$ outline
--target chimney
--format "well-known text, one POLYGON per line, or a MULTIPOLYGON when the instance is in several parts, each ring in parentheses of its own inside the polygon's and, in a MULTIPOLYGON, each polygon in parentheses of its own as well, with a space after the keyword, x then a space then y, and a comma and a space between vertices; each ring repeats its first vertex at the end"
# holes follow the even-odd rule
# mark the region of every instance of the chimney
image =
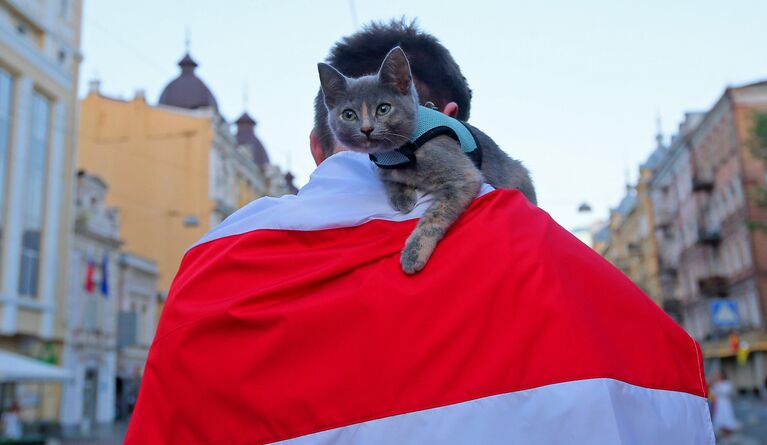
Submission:
POLYGON ((88 90, 89 94, 100 94, 100 80, 98 79, 93 79, 89 81, 89 88, 88 90))

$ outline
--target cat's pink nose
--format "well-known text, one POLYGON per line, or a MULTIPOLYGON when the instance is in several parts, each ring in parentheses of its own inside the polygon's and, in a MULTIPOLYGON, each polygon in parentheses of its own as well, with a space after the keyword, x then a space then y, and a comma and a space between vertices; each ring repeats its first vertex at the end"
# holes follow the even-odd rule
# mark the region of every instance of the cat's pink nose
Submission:
POLYGON ((359 130, 369 138, 371 133, 372 133, 373 129, 372 127, 364 127, 359 130))

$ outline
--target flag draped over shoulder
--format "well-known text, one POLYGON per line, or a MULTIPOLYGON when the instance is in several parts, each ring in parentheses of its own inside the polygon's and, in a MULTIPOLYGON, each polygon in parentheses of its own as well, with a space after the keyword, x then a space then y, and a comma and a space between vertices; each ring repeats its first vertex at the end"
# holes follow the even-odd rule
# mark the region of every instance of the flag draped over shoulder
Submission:
POLYGON ((143 444, 528 444, 713 444, 700 351, 697 344, 626 277, 515 191, 485 189, 443 240, 424 271, 411 277, 400 271, 399 252, 429 200, 422 199, 410 215, 397 214, 389 207, 382 187, 366 156, 343 152, 324 161, 298 196, 260 199, 236 212, 186 253, 172 287, 150 353, 126 444, 143 444))

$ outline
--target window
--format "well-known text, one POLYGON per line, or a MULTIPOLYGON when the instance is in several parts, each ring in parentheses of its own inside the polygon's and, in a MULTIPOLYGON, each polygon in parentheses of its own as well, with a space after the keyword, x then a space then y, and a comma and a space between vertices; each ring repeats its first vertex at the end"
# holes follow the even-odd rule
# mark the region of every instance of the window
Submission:
POLYGON ((25 197, 22 217, 23 223, 22 245, 19 284, 19 294, 36 298, 38 293, 40 253, 43 223, 43 210, 45 194, 46 172, 49 132, 49 123, 50 105, 49 100, 35 91, 32 96, 31 105, 31 131, 25 175, 25 197))
POLYGON ((119 348, 130 346, 137 344, 137 315, 134 307, 130 312, 118 312, 118 332, 117 339, 119 348))
POLYGON ((12 78, 9 73, 0 68, 0 251, 2 246, 5 223, 5 210, 7 203, 6 190, 7 174, 9 166, 10 125, 11 115, 12 78))
POLYGON ((60 0, 59 16, 63 19, 68 19, 69 13, 69 0, 60 0))
POLYGON ((99 301, 96 293, 90 293, 84 292, 82 300, 83 304, 83 309, 82 313, 83 319, 82 327, 89 331, 97 330, 100 326, 99 319, 99 301))

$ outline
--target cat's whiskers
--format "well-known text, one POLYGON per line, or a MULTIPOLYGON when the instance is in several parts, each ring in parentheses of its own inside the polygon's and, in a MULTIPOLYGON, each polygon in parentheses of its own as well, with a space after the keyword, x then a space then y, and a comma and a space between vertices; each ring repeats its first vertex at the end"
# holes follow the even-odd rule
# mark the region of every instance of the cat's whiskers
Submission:
POLYGON ((408 136, 407 136, 394 132, 385 129, 381 129, 383 130, 380 130, 379 135, 391 136, 395 136, 404 140, 409 140, 408 136))

